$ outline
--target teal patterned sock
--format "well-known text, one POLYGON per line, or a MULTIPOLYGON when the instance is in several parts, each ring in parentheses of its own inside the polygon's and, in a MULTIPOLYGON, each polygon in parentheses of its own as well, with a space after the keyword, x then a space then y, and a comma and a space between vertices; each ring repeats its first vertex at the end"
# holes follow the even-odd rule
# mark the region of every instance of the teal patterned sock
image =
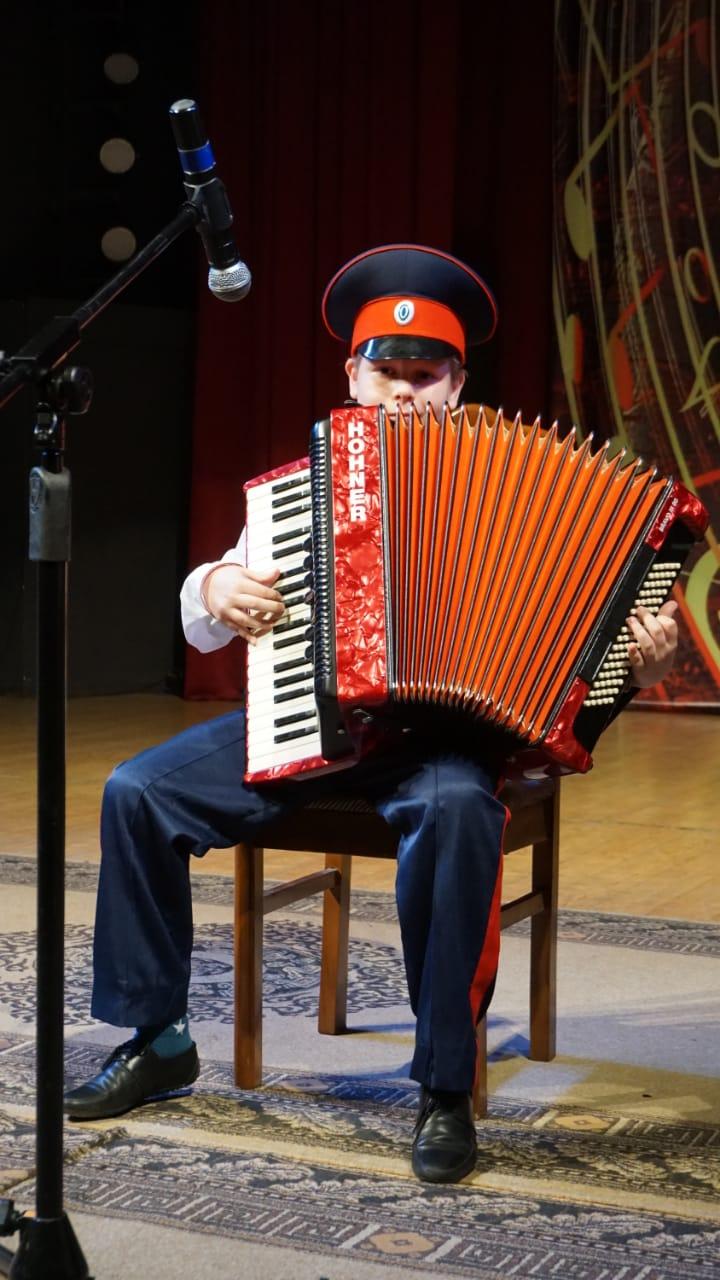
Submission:
MULTIPOLYGON (((189 1032, 189 1022, 187 1016, 183 1015, 157 1033, 150 1041, 151 1048, 161 1057, 166 1058, 176 1056, 190 1049, 193 1043, 189 1032)), ((147 1029, 138 1028, 138 1034, 147 1034, 147 1029)))

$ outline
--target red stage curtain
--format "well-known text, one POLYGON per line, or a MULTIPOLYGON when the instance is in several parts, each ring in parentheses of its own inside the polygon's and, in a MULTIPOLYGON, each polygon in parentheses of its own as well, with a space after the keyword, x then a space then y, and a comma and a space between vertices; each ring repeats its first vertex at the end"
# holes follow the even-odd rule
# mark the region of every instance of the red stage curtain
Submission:
MULTIPOLYGON (((500 15, 475 0, 449 0, 440 8, 427 0, 358 4, 321 0, 258 3, 219 0, 201 10, 202 110, 235 214, 237 245, 254 273, 249 299, 229 306, 202 292, 199 304, 189 566, 219 557, 236 539, 243 522, 242 483, 270 467, 305 455, 310 424, 345 398, 344 349, 324 332, 319 305, 326 282, 344 261, 374 244, 413 240, 456 252, 486 273, 500 300, 500 336, 476 362, 472 396, 534 414, 545 407, 549 385, 551 172, 550 144, 552 12, 511 0, 500 15)), ((241 693, 243 661, 239 643, 208 657, 188 649, 186 695, 197 698, 233 698, 241 693)))

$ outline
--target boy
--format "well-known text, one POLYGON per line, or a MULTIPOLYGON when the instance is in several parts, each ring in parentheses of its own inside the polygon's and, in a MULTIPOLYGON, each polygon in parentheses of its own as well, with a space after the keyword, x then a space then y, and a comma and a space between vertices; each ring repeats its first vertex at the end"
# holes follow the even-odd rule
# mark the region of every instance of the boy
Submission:
MULTIPOLYGON (((134 1038, 114 1051, 95 1078, 66 1095, 66 1113, 78 1121, 117 1115, 157 1094, 192 1084, 200 1068, 186 1017, 192 931, 188 856, 256 837, 267 822, 312 799, 336 792, 364 795, 399 833, 397 901, 411 1004, 418 1022, 410 1075, 422 1085, 411 1161, 417 1177, 430 1182, 457 1182, 475 1166, 476 1138, 470 1098, 475 1068, 475 1026, 493 995, 499 940, 499 884, 505 809, 495 796, 502 762, 479 757, 471 735, 431 719, 377 756, 369 756, 343 773, 258 787, 244 786, 244 712, 234 712, 196 727, 118 767, 107 783, 101 821, 102 856, 95 940, 93 1015, 114 1025, 138 1027, 134 1038)), ((345 368, 351 397, 364 405, 441 410, 458 403, 465 379, 465 344, 488 340, 497 322, 494 300, 482 279, 455 258, 421 246, 393 245, 373 249, 346 264, 329 283, 322 312, 330 333, 351 344, 345 368)), ((239 636, 252 645, 283 616, 283 603, 272 566, 246 566, 244 536, 215 564, 199 566, 185 582, 181 596, 184 629, 189 642, 205 653, 239 636)), ((672 663, 678 637, 671 603, 655 618, 646 611, 630 622, 637 640, 630 649, 637 687, 663 678, 672 663)))

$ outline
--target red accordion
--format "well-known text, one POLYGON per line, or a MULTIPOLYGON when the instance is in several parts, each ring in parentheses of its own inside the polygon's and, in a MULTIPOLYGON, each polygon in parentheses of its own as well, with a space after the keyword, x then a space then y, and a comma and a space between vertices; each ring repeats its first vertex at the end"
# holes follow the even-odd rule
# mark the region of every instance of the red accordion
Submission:
POLYGON ((339 409, 313 429, 309 458, 247 484, 248 564, 277 563, 288 609, 286 619, 248 652, 248 781, 259 781, 353 763, 375 726, 427 708, 444 708, 472 718, 517 771, 584 772, 592 765, 590 751, 619 705, 628 677, 626 614, 639 602, 656 610, 668 596, 692 544, 704 533, 708 515, 699 500, 679 483, 609 450, 548 429, 467 407, 444 416, 388 415, 381 407, 339 409))

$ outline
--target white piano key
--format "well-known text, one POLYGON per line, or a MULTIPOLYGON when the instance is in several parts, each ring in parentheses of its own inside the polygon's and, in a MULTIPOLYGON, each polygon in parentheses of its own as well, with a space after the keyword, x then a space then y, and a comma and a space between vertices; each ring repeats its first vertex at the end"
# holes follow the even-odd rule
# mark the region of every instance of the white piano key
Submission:
POLYGON ((304 682, 290 689, 282 689, 277 695, 272 686, 259 690, 254 689, 248 694, 247 707, 251 713, 274 718, 281 715, 288 714, 295 709, 296 704, 311 705, 314 701, 314 689, 312 677, 309 673, 304 682), (283 699, 278 701, 278 696, 283 699))
POLYGON ((279 686, 269 675, 253 682, 252 694, 248 698, 248 705, 252 705, 252 699, 255 699, 256 705, 261 700, 269 700, 277 694, 290 694, 299 689, 313 683, 314 674, 311 667, 307 667, 300 675, 299 679, 291 684, 279 686))
POLYGON ((287 733, 293 729, 312 729, 314 733, 319 734, 319 723, 317 717, 301 723, 276 726, 272 725, 264 725, 256 728, 255 733, 248 735, 248 750, 256 754, 265 751, 270 751, 277 742, 278 735, 287 733))
POLYGON ((310 738, 302 739, 290 743, 278 744, 273 751, 251 756, 248 756, 248 768, 250 772, 260 772, 279 765, 289 765, 316 756, 320 755, 320 744, 319 739, 310 738))
POLYGON ((310 662, 306 657, 306 651, 309 643, 304 636, 298 636, 294 644, 277 651, 272 644, 260 652, 260 642, 255 646, 250 646, 248 661, 248 670, 254 672, 274 671, 287 662, 303 659, 310 662))

